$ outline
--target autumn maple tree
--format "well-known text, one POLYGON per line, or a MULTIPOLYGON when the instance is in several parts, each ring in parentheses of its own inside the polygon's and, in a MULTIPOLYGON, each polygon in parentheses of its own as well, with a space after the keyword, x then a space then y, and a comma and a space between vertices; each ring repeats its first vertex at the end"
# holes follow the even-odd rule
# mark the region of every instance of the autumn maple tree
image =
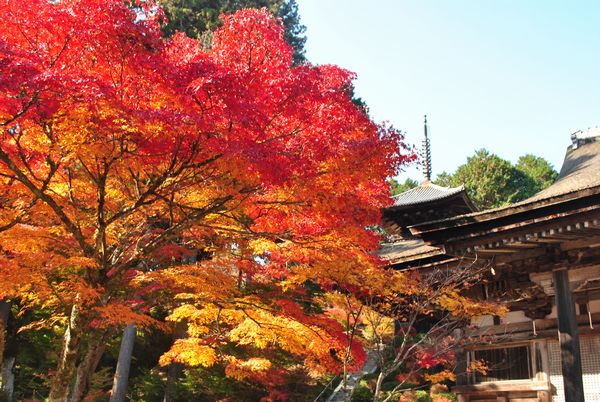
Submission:
POLYGON ((376 124, 354 106, 346 91, 355 75, 335 66, 292 65, 292 49, 284 42, 282 24, 264 10, 243 10, 224 18, 224 26, 215 32, 211 49, 206 52, 198 41, 177 33, 167 40, 161 36, 162 11, 151 1, 93 0, 30 1, 4 0, 0 1, 0 187, 0 297, 19 301, 22 308, 51 310, 51 316, 35 325, 63 328, 63 342, 49 393, 50 401, 67 401, 75 376, 89 377, 102 352, 101 345, 129 324, 148 331, 167 330, 173 322, 185 325, 185 333, 161 359, 161 363, 179 362, 192 365, 224 364, 227 376, 268 383, 280 372, 262 352, 276 347, 302 359, 307 370, 316 374, 339 369, 344 347, 343 327, 320 312, 305 285, 312 282, 322 293, 332 289, 355 292, 368 285, 370 275, 383 269, 372 253, 378 246, 377 236, 365 228, 378 222, 380 208, 387 204, 389 189, 386 180, 407 157, 399 154, 401 136, 391 128, 376 124), (166 321, 152 312, 158 305, 170 310, 166 321), (245 349, 240 356, 232 347, 245 349))
POLYGON ((484 342, 482 337, 466 336, 463 327, 473 319, 485 315, 503 316, 507 309, 501 304, 469 298, 469 289, 485 280, 487 268, 467 260, 452 266, 439 266, 434 269, 408 270, 391 274, 394 278, 390 280, 391 285, 366 301, 363 315, 368 339, 372 345, 382 346, 372 347, 379 369, 373 392, 373 402, 387 402, 395 399, 399 390, 451 381, 455 381, 458 376, 466 376, 468 368, 458 362, 455 352, 484 342), (384 381, 397 373, 387 393, 382 392, 384 381))
POLYGON ((466 335, 463 330, 466 322, 483 315, 505 315, 506 309, 501 304, 469 298, 469 289, 486 280, 486 267, 466 260, 454 266, 441 265, 433 269, 414 269, 396 270, 390 269, 370 275, 369 288, 355 293, 333 291, 323 296, 327 316, 337 320, 346 328, 346 356, 350 362, 356 353, 352 353, 353 341, 359 338, 377 368, 370 390, 373 402, 386 402, 398 399, 403 392, 415 388, 419 389, 443 382, 454 381, 456 377, 466 375, 467 368, 457 363, 455 352, 484 342, 484 337, 466 335))

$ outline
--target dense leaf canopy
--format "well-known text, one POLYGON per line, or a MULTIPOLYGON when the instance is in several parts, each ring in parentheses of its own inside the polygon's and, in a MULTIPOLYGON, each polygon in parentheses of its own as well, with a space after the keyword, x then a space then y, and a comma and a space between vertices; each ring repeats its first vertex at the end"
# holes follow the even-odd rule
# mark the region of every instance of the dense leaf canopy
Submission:
MULTIPOLYGON (((66 400, 75 373, 77 357, 131 322, 144 331, 184 327, 187 333, 162 356, 161 363, 179 362, 198 367, 221 365, 232 379, 263 382, 268 389, 277 387, 285 370, 271 357, 275 349, 295 358, 307 373, 315 375, 337 370, 347 341, 339 322, 326 316, 305 285, 309 282, 322 293, 334 290, 363 294, 387 285, 389 277, 373 254, 379 238, 365 228, 379 223, 380 209, 389 203, 389 185, 386 180, 408 156, 400 154, 402 136, 391 128, 374 123, 353 105, 347 90, 355 75, 335 66, 292 65, 293 49, 284 41, 282 24, 265 11, 247 9, 225 17, 223 26, 215 31, 209 51, 197 40, 178 33, 165 40, 161 32, 162 12, 147 0, 134 10, 119 0, 63 0, 58 2, 5 0, 0 3, 0 183, 0 297, 17 302, 21 309, 45 313, 29 327, 64 332, 64 341, 53 377, 49 400, 66 400)), ((351 347, 354 366, 365 357, 356 343, 351 347)))
MULTIPOLYGON (((294 50, 284 38, 285 15, 295 15, 294 2, 264 3, 286 11, 282 22, 266 10, 244 9, 221 17, 223 24, 211 36, 210 46, 181 32, 163 37, 164 12, 152 1, 94 0, 1 0, 0 11, 0 308, 13 304, 8 326, 2 321, 0 350, 17 353, 4 345, 24 344, 29 353, 19 353, 19 399, 46 397, 50 401, 81 401, 96 380, 112 376, 113 364, 100 361, 107 348, 114 349, 122 328, 137 328, 145 354, 137 354, 139 366, 132 393, 142 400, 164 399, 158 390, 168 387, 178 366, 186 365, 187 400, 241 399, 227 385, 234 384, 244 399, 284 400, 298 377, 307 381, 360 367, 366 355, 353 329, 367 318, 386 315, 384 322, 403 321, 405 334, 416 332, 417 318, 429 320, 433 312, 443 312, 455 322, 498 311, 486 303, 476 303, 460 294, 464 281, 428 284, 417 274, 386 270, 375 254, 380 238, 370 229, 380 223, 380 210, 389 204, 389 180, 411 158, 398 130, 374 122, 351 101, 353 73, 332 65, 293 64, 294 50)), ((434 336, 424 348, 411 335, 412 367, 421 371, 452 360, 435 356, 434 336)), ((97 385, 94 397, 106 398, 109 386, 97 385)), ((212 29, 216 11, 199 30, 212 29)))

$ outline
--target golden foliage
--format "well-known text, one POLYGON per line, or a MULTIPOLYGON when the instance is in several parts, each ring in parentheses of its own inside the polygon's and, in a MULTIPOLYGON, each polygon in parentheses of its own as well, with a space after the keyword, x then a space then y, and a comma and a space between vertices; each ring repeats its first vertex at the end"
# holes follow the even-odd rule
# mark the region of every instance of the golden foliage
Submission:
POLYGON ((431 374, 424 374, 424 379, 434 384, 439 383, 445 381, 455 381, 456 379, 456 375, 451 371, 447 369, 445 369, 437 373, 431 374))
POLYGON ((256 380, 260 379, 264 380, 268 374, 268 370, 272 367, 272 363, 268 359, 262 358, 251 358, 247 360, 239 360, 235 358, 230 358, 231 362, 225 367, 225 372, 226 376, 241 381, 248 379, 256 380))
POLYGON ((209 367, 215 364, 218 359, 216 351, 205 343, 202 339, 189 337, 191 338, 188 338, 176 340, 170 350, 161 356, 159 363, 163 366, 167 365, 173 362, 179 362, 194 367, 196 366, 209 367))

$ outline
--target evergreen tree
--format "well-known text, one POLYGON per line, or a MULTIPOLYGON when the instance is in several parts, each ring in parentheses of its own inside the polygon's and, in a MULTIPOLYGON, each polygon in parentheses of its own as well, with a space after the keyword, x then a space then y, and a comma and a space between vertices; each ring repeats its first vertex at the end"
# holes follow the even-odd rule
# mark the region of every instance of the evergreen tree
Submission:
POLYGON ((557 178, 557 173, 549 162, 543 158, 535 156, 530 153, 519 158, 515 167, 533 179, 534 183, 533 193, 536 193, 549 186, 557 178))
POLYGON ((300 22, 296 0, 159 0, 169 21, 162 27, 166 35, 171 36, 177 31, 183 32, 190 37, 206 40, 210 38, 211 32, 223 24, 219 16, 223 13, 229 14, 243 8, 265 8, 282 20, 285 30, 284 39, 294 50, 293 60, 296 65, 306 62, 304 46, 306 41, 305 33, 306 29, 300 22))
POLYGON ((407 191, 418 186, 419 184, 417 181, 410 178, 408 178, 402 183, 398 182, 395 178, 390 180, 392 196, 394 196, 407 191))
POLYGON ((444 171, 436 177, 435 184, 453 187, 464 185, 472 201, 481 209, 494 208, 523 200, 549 186, 557 176, 556 172, 545 159, 529 154, 521 157, 515 165, 484 149, 476 150, 474 155, 468 158, 466 163, 458 167, 452 175, 444 171))

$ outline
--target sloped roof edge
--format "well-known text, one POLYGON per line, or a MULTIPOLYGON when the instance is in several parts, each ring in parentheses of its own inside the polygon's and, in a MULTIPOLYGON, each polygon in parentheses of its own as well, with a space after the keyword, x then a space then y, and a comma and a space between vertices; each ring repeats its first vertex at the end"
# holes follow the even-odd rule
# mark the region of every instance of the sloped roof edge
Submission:
POLYGON ((462 226, 477 222, 489 221, 509 215, 565 202, 574 199, 600 193, 600 137, 594 137, 584 144, 576 147, 569 146, 559 176, 552 185, 533 196, 520 202, 488 210, 461 215, 455 217, 420 223, 409 228, 413 234, 419 234, 462 226))
POLYGON ((399 208, 428 203, 445 199, 459 194, 465 190, 464 186, 454 187, 445 187, 439 186, 430 182, 427 182, 412 189, 392 197, 393 201, 391 208, 399 208))

